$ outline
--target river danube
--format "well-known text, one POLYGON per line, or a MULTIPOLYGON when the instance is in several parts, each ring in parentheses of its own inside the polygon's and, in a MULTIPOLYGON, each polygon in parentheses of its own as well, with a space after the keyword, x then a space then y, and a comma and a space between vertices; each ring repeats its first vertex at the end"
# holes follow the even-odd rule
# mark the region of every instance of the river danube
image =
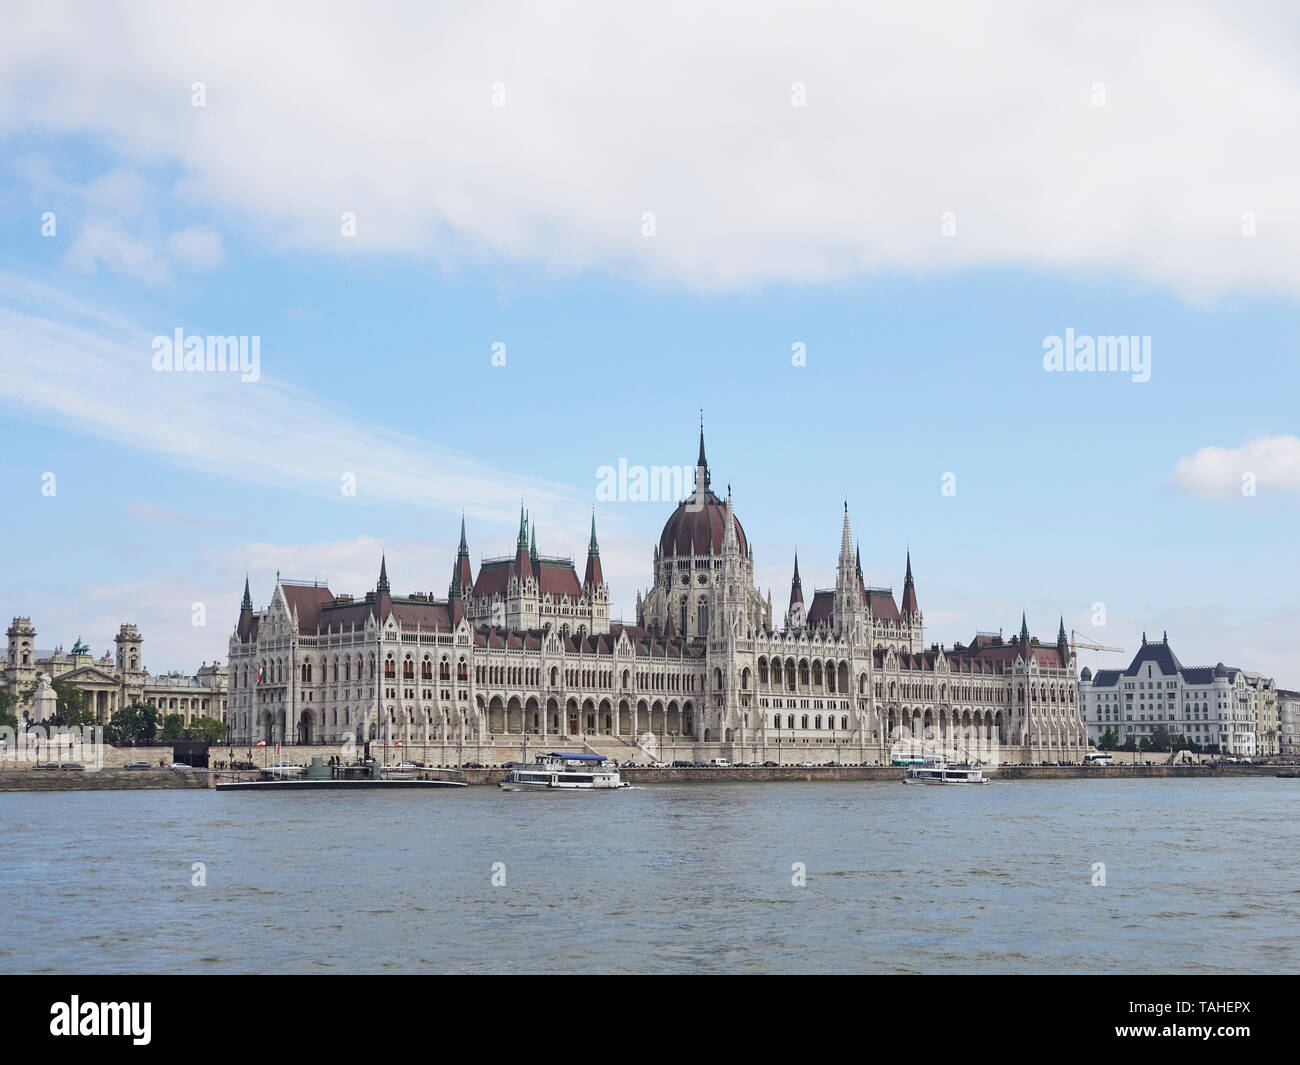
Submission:
POLYGON ((663 784, 606 793, 505 793, 495 788, 379 793, 221 793, 200 790, 0 794, 0 848, 6 901, 0 921, 0 972, 926 972, 1293 972, 1300 968, 1300 934, 1291 918, 1300 902, 1300 779, 1005 780, 983 788, 907 788, 896 782, 663 784))

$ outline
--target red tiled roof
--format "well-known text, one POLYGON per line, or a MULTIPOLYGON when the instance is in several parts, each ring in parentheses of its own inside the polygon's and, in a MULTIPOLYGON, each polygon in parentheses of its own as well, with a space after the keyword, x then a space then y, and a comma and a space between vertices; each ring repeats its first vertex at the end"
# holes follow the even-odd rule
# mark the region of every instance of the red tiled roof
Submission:
POLYGON ((571 563, 555 563, 543 559, 540 563, 540 591, 542 595, 550 595, 554 598, 567 597, 575 600, 581 598, 582 590, 575 571, 571 563))
POLYGON ((333 602, 334 596, 326 586, 281 585, 292 614, 296 609, 298 616, 300 633, 316 632, 320 621, 322 609, 333 602))
POLYGON ((867 589, 866 594, 866 603, 874 618, 889 621, 897 621, 902 619, 891 592, 875 589, 867 589))

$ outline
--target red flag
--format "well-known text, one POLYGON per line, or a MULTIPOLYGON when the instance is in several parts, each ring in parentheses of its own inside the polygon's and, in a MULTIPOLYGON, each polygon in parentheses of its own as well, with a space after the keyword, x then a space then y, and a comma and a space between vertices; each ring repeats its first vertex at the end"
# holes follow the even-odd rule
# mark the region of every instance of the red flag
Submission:
POLYGON ((257 741, 256 747, 266 747, 268 742, 264 739, 257 741))

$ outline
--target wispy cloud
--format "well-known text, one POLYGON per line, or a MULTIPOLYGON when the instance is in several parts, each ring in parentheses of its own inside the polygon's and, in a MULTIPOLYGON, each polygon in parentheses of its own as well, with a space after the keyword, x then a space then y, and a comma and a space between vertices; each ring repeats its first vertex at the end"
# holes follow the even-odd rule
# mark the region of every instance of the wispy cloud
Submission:
POLYGON ((1235 290, 1300 292, 1300 203, 1292 193, 1300 155, 1291 117, 1300 110, 1297 35, 1280 32, 1274 5, 1188 4, 1170 34, 1170 11, 1105 1, 1074 9, 942 2, 905 6, 750 4, 741 20, 730 7, 670 1, 608 17, 602 4, 476 5, 450 16, 444 7, 399 6, 360 15, 348 5, 312 5, 309 29, 296 7, 229 4, 160 17, 152 6, 80 8, 76 19, 40 0, 10 4, 0 48, 0 128, 100 137, 130 162, 169 168, 162 194, 249 222, 262 241, 347 255, 359 247, 441 257, 455 265, 489 256, 568 269, 595 267, 704 288, 778 281, 817 282, 882 271, 921 272, 1004 264, 1141 277, 1198 298, 1235 290), (340 236, 341 213, 356 213, 356 238, 340 236), (204 107, 190 105, 193 83, 204 83, 204 107))
POLYGON ((1289 434, 1256 438, 1237 448, 1207 446, 1178 461, 1172 474, 1172 482, 1181 489, 1202 497, 1243 498, 1243 485, 1253 489, 1253 495, 1270 492, 1300 493, 1300 438, 1289 434))
POLYGON ((5 373, 0 376, 0 401, 24 417, 45 419, 146 452, 162 462, 222 477, 364 505, 368 502, 412 504, 506 522, 513 501, 526 494, 531 504, 566 515, 580 527, 586 507, 579 493, 562 485, 501 472, 445 446, 363 423, 352 413, 275 378, 273 353, 262 351, 262 378, 250 383, 231 373, 158 373, 152 367, 152 335, 119 316, 14 275, 0 274, 0 348, 6 355, 5 373), (140 410, 167 410, 167 418, 141 418, 140 410), (344 496, 343 486, 354 478, 356 496, 344 496))

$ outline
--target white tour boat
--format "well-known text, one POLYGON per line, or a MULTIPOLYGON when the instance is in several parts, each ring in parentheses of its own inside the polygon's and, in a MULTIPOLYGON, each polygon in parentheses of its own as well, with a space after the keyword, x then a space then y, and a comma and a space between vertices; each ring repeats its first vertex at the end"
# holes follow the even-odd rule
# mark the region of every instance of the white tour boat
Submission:
POLYGON ((955 785, 988 784, 992 782, 983 776, 983 770, 977 766, 949 764, 942 758, 926 758, 921 764, 909 766, 904 779, 905 784, 955 785))
POLYGON ((515 766, 510 769, 507 777, 500 782, 500 787, 506 790, 596 790, 615 789, 630 786, 621 777, 617 768, 601 755, 553 752, 537 756, 531 766, 515 766))

